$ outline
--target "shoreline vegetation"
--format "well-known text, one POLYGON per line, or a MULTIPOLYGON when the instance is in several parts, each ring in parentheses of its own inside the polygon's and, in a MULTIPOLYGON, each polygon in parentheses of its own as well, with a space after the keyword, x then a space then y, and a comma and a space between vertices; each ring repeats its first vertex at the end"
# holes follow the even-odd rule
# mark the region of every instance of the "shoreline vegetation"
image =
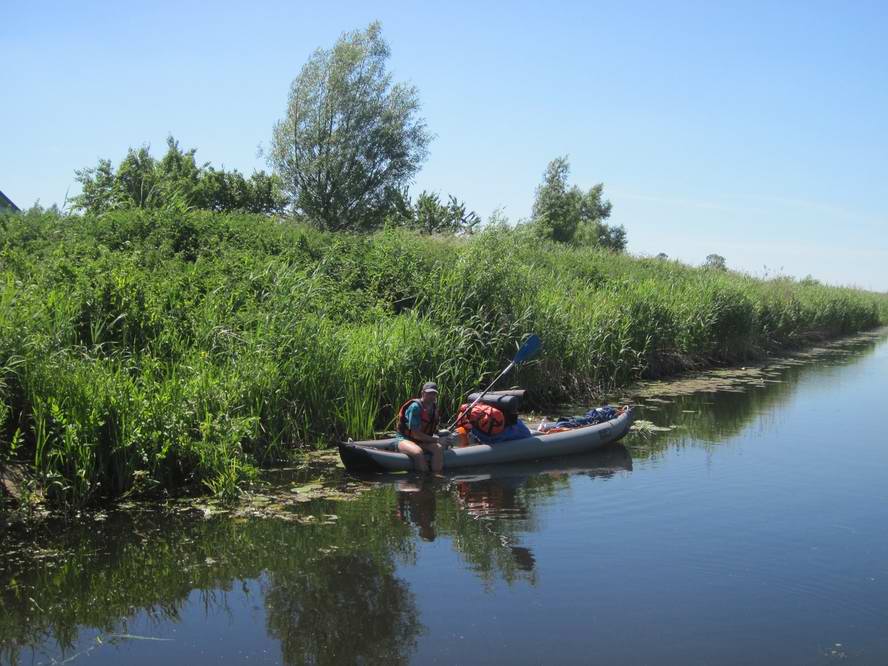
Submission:
POLYGON ((68 513, 122 498, 208 493, 229 499, 258 480, 258 471, 349 436, 362 440, 391 427, 399 405, 429 379, 442 386, 441 410, 451 415, 468 392, 488 383, 531 332, 543 339, 543 354, 508 379, 529 389, 536 406, 588 402, 639 379, 670 376, 681 371, 744 362, 812 341, 838 337, 888 324, 888 295, 827 286, 812 279, 757 279, 727 270, 725 257, 712 253, 700 269, 667 259, 626 256, 626 229, 609 223, 612 208, 601 183, 585 189, 570 183, 568 157, 551 160, 536 191, 531 217, 510 227, 499 211, 486 224, 457 197, 424 191, 414 199, 408 189, 428 155, 433 135, 421 114, 419 90, 388 72, 389 47, 376 20, 365 28, 343 33, 330 48, 317 48, 292 81, 284 114, 274 125, 267 157, 271 171, 244 175, 197 162, 196 149, 184 150, 171 135, 164 156, 154 159, 148 146, 130 150, 116 168, 108 159, 74 173, 82 191, 70 200, 72 215, 54 209, 0 214, 0 524, 37 506, 68 513))
POLYGON ((265 467, 344 437, 366 438, 391 427, 397 407, 427 379, 442 386, 442 410, 451 414, 463 397, 502 369, 528 333, 543 339, 543 353, 508 380, 529 389, 537 405, 586 401, 642 378, 664 377, 688 370, 751 361, 779 351, 888 324, 888 295, 785 278, 759 279, 715 267, 694 268, 678 263, 544 241, 520 228, 494 224, 470 236, 431 235, 392 226, 367 234, 322 231, 290 219, 258 215, 133 209, 80 217, 35 211, 0 216, 0 469, 24 471, 14 500, 0 496, 0 513, 38 500, 67 511, 126 497, 208 492, 232 497, 265 467))

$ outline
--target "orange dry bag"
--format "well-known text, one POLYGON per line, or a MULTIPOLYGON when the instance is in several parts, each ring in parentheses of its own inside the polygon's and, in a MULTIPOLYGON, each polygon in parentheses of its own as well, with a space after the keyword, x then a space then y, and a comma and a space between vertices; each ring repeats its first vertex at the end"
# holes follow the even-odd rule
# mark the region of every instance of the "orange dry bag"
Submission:
POLYGON ((485 435, 492 436, 497 435, 503 432, 505 425, 505 417, 502 411, 493 406, 481 403, 476 403, 468 414, 464 413, 469 409, 467 404, 461 405, 460 410, 461 415, 458 423, 462 425, 467 422, 471 427, 476 429, 485 435))

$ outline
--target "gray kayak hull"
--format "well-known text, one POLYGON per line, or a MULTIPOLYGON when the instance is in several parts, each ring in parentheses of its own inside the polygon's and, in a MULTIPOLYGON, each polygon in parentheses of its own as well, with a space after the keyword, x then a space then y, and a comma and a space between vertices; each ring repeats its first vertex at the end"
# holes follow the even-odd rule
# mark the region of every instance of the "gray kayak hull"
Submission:
MULTIPOLYGON (((619 440, 629 431, 633 418, 633 410, 627 406, 616 418, 603 423, 550 434, 535 433, 530 437, 498 443, 492 445, 480 444, 448 449, 444 452, 444 469, 449 470, 467 467, 546 458, 590 451, 619 440)), ((379 473, 413 470, 413 462, 407 455, 397 451, 397 438, 341 443, 339 447, 340 458, 347 469, 354 472, 379 473)))

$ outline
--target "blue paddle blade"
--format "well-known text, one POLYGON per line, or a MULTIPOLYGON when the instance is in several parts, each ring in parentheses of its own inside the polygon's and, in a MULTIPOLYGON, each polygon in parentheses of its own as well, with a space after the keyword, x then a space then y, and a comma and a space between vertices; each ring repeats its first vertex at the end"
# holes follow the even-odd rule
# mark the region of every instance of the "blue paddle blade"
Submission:
POLYGON ((512 363, 516 365, 530 358, 537 353, 541 345, 541 339, 533 333, 525 342, 516 354, 512 362, 512 363))

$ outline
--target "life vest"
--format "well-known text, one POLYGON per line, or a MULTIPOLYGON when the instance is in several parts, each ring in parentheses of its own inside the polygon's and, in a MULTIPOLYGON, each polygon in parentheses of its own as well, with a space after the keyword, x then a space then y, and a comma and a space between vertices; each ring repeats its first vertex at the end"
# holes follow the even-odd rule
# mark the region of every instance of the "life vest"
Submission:
POLYGON ((420 399, 414 398, 404 403, 399 411, 398 418, 397 431, 405 437, 409 437, 410 429, 406 419, 406 410, 414 403, 420 403, 420 415, 422 422, 421 432, 431 436, 437 435, 438 423, 437 410, 434 404, 429 411, 424 409, 420 399))
POLYGON ((460 417, 457 423, 461 425, 466 423, 486 435, 491 436, 496 436, 504 431, 506 419, 504 413, 499 409, 493 406, 479 402, 473 406, 470 412, 466 413, 468 409, 468 404, 462 404, 459 411, 460 417))

